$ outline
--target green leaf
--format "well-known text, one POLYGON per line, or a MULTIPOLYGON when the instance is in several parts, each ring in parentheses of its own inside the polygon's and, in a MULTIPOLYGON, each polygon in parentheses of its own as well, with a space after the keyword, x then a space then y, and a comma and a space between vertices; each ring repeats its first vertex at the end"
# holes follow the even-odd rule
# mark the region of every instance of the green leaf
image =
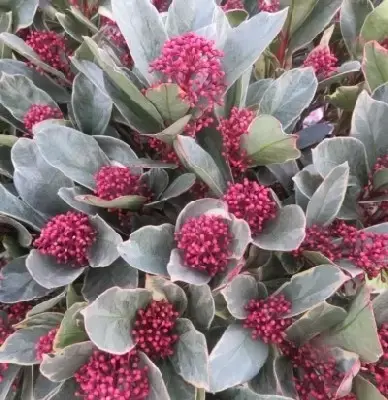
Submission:
POLYGON ((73 283, 73 284, 68 285, 66 289, 66 309, 69 309, 72 305, 76 303, 83 302, 84 300, 83 296, 79 292, 79 286, 73 283))
POLYGON ((167 267, 170 258, 170 254, 175 245, 174 238, 174 227, 170 224, 163 224, 159 226, 146 226, 139 229, 132 233, 129 240, 122 243, 118 247, 119 253, 131 266, 144 272, 159 275, 168 276, 167 267))
POLYGON ((373 91, 379 86, 387 82, 388 82, 388 51, 383 47, 376 41, 372 41, 367 43, 364 47, 363 70, 364 75, 368 85, 371 91, 373 91))
POLYGON ((0 292, 0 301, 3 303, 15 303, 21 301, 29 301, 34 299, 43 297, 50 293, 50 289, 47 289, 36 282, 35 281, 29 272, 26 267, 26 256, 17 258, 7 263, 8 264, 1 269, 0 292))
POLYGON ((54 258, 42 254, 36 250, 32 250, 26 260, 26 265, 29 272, 35 281, 42 286, 48 289, 52 289, 70 284, 82 274, 85 268, 75 268, 70 265, 58 264, 54 258))
POLYGON ((81 321, 80 311, 85 308, 87 302, 83 302, 79 303, 75 303, 66 311, 60 326, 55 337, 53 344, 54 351, 56 352, 70 345, 88 340, 88 337, 83 328, 81 321))
POLYGON ((40 68, 44 71, 51 74, 56 77, 63 81, 68 82, 67 81, 63 73, 53 68, 41 61, 41 60, 31 47, 28 46, 22 39, 15 35, 7 32, 0 33, 0 40, 9 47, 30 61, 35 65, 40 68))
POLYGON ((181 90, 179 86, 175 84, 169 83, 164 83, 151 88, 146 91, 145 95, 148 100, 152 102, 159 112, 162 117, 164 121, 170 124, 178 120, 187 114, 190 108, 190 104, 181 99, 181 90))
POLYGON ((346 111, 353 111, 359 94, 361 93, 363 85, 359 84, 360 85, 348 86, 340 86, 336 88, 335 92, 331 94, 326 96, 325 99, 335 106, 346 111))
POLYGON ((247 275, 239 275, 233 279, 221 292, 225 299, 227 303, 227 307, 232 316, 238 319, 243 319, 247 318, 248 314, 245 308, 249 301, 253 299, 257 299, 259 297, 259 293, 258 284, 253 276, 247 275))
MULTIPOLYGON (((377 158, 386 154, 388 150, 388 138, 384 127, 388 124, 388 104, 372 99, 366 91, 363 91, 358 97, 352 120, 351 129, 351 135, 362 142, 365 148, 369 167, 372 168, 375 163, 377 158)), ((358 153, 355 161, 360 164, 359 169, 364 168, 364 175, 366 175, 366 168, 358 157, 358 153)), ((360 182, 365 184, 368 178, 364 177, 364 179, 360 182)), ((352 154, 355 159, 354 150, 349 154, 352 154)), ((349 164, 351 167, 351 163, 349 160, 349 164)), ((351 168, 351 175, 352 173, 352 166, 351 168)))
POLYGON ((385 290, 378 295, 373 301, 373 310, 375 317, 378 328, 379 327, 384 323, 388 321, 388 306, 387 308, 388 300, 388 290, 385 290))
POLYGON ((3 379, 0 383, 0 399, 2 400, 6 400, 13 384, 16 378, 20 371, 21 367, 22 366, 10 364, 8 367, 2 374, 3 379))
MULTIPOLYGON (((11 11, 9 12, 1 12, 0 15, 0 32, 11 32, 12 30, 12 13, 11 11)), ((0 47, 0 54, 1 58, 11 58, 12 56, 12 50, 5 45, 6 44, 1 44, 0 47)))
POLYGON ((169 303, 173 305, 176 311, 178 311, 181 316, 184 313, 187 307, 187 298, 185 293, 183 289, 179 286, 162 277, 156 276, 147 275, 145 279, 145 288, 152 292, 152 298, 155 300, 161 300, 166 299, 169 303))
POLYGON ((260 395, 254 392, 247 387, 238 387, 227 390, 219 396, 221 400, 293 400, 289 397, 274 395, 260 395))
POLYGON ((361 68, 361 64, 357 61, 348 61, 343 64, 339 67, 337 69, 334 74, 331 75, 327 78, 320 81, 318 86, 318 90, 328 87, 335 83, 340 83, 347 78, 351 78, 350 74, 351 75, 355 75, 359 72, 361 68))
POLYGON ((167 18, 166 23, 166 30, 169 37, 179 36, 187 32, 193 31, 196 14, 195 9, 196 4, 195 0, 173 0, 168 10, 167 18))
POLYGON ((174 354, 170 358, 172 364, 177 373, 187 382, 198 388, 208 388, 209 384, 209 365, 207 345, 205 336, 201 333, 195 330, 194 326, 190 320, 186 319, 177 319, 176 330, 179 337, 178 341, 177 341, 174 354))
POLYGON ((58 382, 52 382, 48 379, 43 376, 40 373, 36 379, 34 386, 33 399, 36 400, 47 400, 52 398, 52 396, 56 394, 60 389, 62 385, 62 383, 58 382))
POLYGON ((232 30, 228 31, 225 44, 222 49, 225 54, 222 60, 223 68, 225 72, 227 87, 231 87, 234 82, 259 58, 261 54, 278 34, 281 30, 287 17, 287 9, 276 13, 259 13, 232 30), (255 36, 255 40, 250 39, 255 36))
POLYGON ((9 217, 4 215, 0 215, 0 225, 3 225, 12 227, 17 233, 17 238, 18 244, 23 247, 29 247, 34 239, 26 227, 17 221, 9 217))
POLYGON ((10 75, 23 75, 31 80, 35 86, 47 93, 53 100, 59 103, 67 103, 70 99, 70 95, 66 88, 47 75, 43 75, 34 69, 27 66, 25 62, 20 61, 12 59, 2 59, 0 62, 0 71, 10 75))
POLYGON ((70 9, 71 14, 81 23, 85 26, 94 34, 95 34, 98 32, 98 28, 87 18, 85 16, 80 10, 78 7, 71 6, 70 9))
POLYGON ((226 189, 227 184, 223 176, 212 157, 201 147, 197 144, 193 138, 179 135, 174 142, 174 148, 180 160, 185 167, 197 175, 202 181, 206 183, 209 187, 216 195, 221 196, 226 189))
POLYGON ((386 400, 386 399, 374 385, 360 375, 358 375, 355 379, 355 391, 357 396, 357 400, 362 400, 366 399, 371 400, 386 400))
POLYGON ((98 197, 93 195, 88 194, 86 195, 79 195, 75 197, 75 200, 83 203, 97 207, 111 209, 115 208, 120 209, 125 209, 133 211, 138 211, 147 200, 147 198, 143 196, 135 195, 121 196, 113 200, 104 200, 98 197))
POLYGON ((287 330, 287 339, 294 343, 301 345, 307 342, 316 336, 340 323, 345 319, 347 314, 344 309, 323 301, 315 307, 306 312, 303 316, 294 322, 287 330))
POLYGON ((258 340, 252 340, 250 331, 239 325, 234 324, 229 326, 210 354, 210 392, 216 393, 248 381, 258 374, 261 368, 267 360, 269 350, 268 345, 258 340))
POLYGON ((373 175, 373 190, 378 191, 383 191, 387 189, 388 187, 388 168, 384 168, 377 170, 373 175))
POLYGON ((0 79, 0 102, 14 117, 22 122, 24 117, 32 105, 37 104, 48 105, 52 107, 58 107, 48 94, 36 87, 30 79, 22 75, 9 75, 3 72, 0 79))
POLYGON ((271 115, 281 122, 283 129, 286 130, 298 119, 303 111, 313 100, 318 86, 318 82, 313 69, 309 67, 307 68, 299 68, 293 69, 284 73, 276 80, 271 83, 263 95, 259 104, 259 109, 261 114, 266 114, 271 115))
POLYGON ((298 205, 287 205, 277 211, 277 214, 275 218, 267 222, 262 232, 253 238, 253 243, 261 249, 275 251, 291 251, 298 248, 304 239, 305 235, 306 219, 303 211, 298 205))
POLYGON ((226 12, 226 14, 228 21, 233 28, 237 27, 238 26, 249 18, 249 16, 248 12, 242 9, 235 9, 237 10, 233 10, 226 12))
POLYGON ((78 21, 68 12, 63 13, 59 12, 55 12, 55 16, 58 21, 63 28, 66 33, 73 39, 79 43, 82 43, 84 35, 87 35, 88 29, 82 24, 78 21))
POLYGON ((282 294, 292 303, 292 308, 288 316, 293 316, 298 315, 316 306, 330 297, 348 280, 347 276, 343 274, 339 268, 333 265, 321 265, 303 272, 293 275, 290 281, 286 283, 277 290, 275 294, 282 294))
POLYGON ((52 124, 51 126, 45 125, 41 128, 38 124, 34 130, 34 137, 40 151, 45 160, 54 167, 58 169, 74 181, 90 189, 94 189, 95 185, 94 175, 98 172, 101 167, 106 166, 110 164, 109 160, 99 147, 97 141, 92 137, 73 129, 52 124))
POLYGON ((203 330, 209 329, 215 316, 215 303, 210 287, 207 285, 189 285, 187 292, 188 302, 188 306, 187 313, 190 317, 190 319, 198 329, 203 330))
POLYGON ((249 106, 258 105, 262 99, 266 91, 269 87, 274 81, 274 79, 270 78, 266 78, 268 79, 261 79, 249 85, 246 102, 246 106, 249 106))
POLYGON ((51 381, 56 382, 61 382, 72 377, 79 369, 83 365, 87 362, 95 349, 94 345, 89 341, 85 342, 77 343, 68 346, 61 351, 54 354, 48 354, 43 356, 43 360, 40 367, 40 373, 51 381))
POLYGON ((100 350, 106 351, 115 354, 124 354, 131 350, 135 344, 131 336, 131 328, 138 309, 143 308, 152 300, 152 295, 150 291, 143 289, 123 289, 114 287, 107 290, 102 294, 92 303, 82 311, 85 322, 85 328, 90 338, 100 350))
POLYGON ((131 50, 131 55, 136 66, 149 83, 155 82, 156 78, 149 70, 149 64, 160 56, 162 48, 167 38, 167 33, 160 14, 151 2, 140 0, 112 0, 112 7, 114 19, 117 23, 127 42, 128 46, 131 50))
POLYGON ((2 2, 2 5, 10 7, 14 15, 15 19, 14 23, 15 25, 15 30, 17 31, 23 28, 27 28, 32 24, 34 16, 39 4, 39 0, 6 0, 2 2))
POLYGON ((11 158, 15 169, 13 178, 15 187, 23 200, 33 208, 40 211, 44 215, 49 217, 66 212, 70 209, 57 194, 60 188, 64 186, 72 186, 73 182, 68 178, 59 170, 54 168, 46 162, 39 151, 35 142, 26 138, 20 138, 12 148, 11 153, 11 158))
POLYGON ((76 121, 79 128, 82 132, 92 135, 103 135, 109 123, 112 110, 112 101, 102 92, 83 74, 78 74, 73 82, 72 103, 73 110, 76 121))
POLYGON ((52 309, 56 306, 61 309, 64 301, 65 299, 65 292, 61 292, 60 294, 47 300, 44 300, 32 307, 32 309, 27 312, 26 317, 29 318, 36 315, 40 314, 52 309))
POLYGON ((356 1, 352 0, 344 0, 341 7, 340 24, 342 36, 349 52, 354 58, 358 58, 360 43, 360 32, 366 18, 373 10, 373 3, 369 0, 360 0, 356 1))
POLYGON ((292 22, 291 35, 291 39, 288 46, 288 52, 290 56, 295 51, 308 44, 317 36, 321 33, 334 16, 340 7, 343 0, 328 0, 324 2, 318 0, 314 0, 314 6, 311 1, 301 0, 296 0, 295 3, 299 9, 294 9, 296 14, 296 20, 292 22))
POLYGON ((347 161, 345 163, 334 168, 324 179, 324 180, 311 198, 307 207, 306 218, 307 226, 317 225, 324 226, 331 224, 336 217, 340 209, 345 198, 349 176, 349 167, 347 161))
POLYGON ((373 11, 368 14, 362 26, 360 34, 361 38, 362 44, 372 40, 380 41, 384 39, 388 36, 388 3, 384 0, 380 5, 376 7, 373 11))
POLYGON ((0 144, 1 146, 5 146, 10 148, 18 141, 18 137, 12 135, 6 134, 0 134, 0 144))
POLYGON ((73 209, 79 211, 88 215, 94 215, 101 211, 96 207, 88 205, 79 201, 75 200, 76 197, 82 195, 89 190, 79 186, 74 187, 66 188, 61 188, 58 192, 58 196, 73 209))
POLYGON ((190 400, 197 400, 195 396, 196 392, 196 388, 188 383, 182 378, 177 374, 169 359, 163 361, 158 363, 158 367, 162 373, 163 379, 169 394, 171 400, 183 400, 181 399, 190 400))
POLYGON ((359 355, 362 362, 373 363, 379 359, 382 353, 382 349, 377 332, 377 328, 371 304, 369 291, 367 287, 363 286, 359 291, 356 297, 351 304, 347 317, 337 326, 328 332, 322 337, 325 343, 329 345, 340 347, 346 350, 354 352, 359 355))
MULTIPOLYGON (((115 161, 125 166, 130 167, 133 163, 138 161, 138 158, 136 154, 129 145, 123 141, 119 139, 107 136, 100 136, 98 135, 94 137, 102 151, 107 155, 110 160, 115 161)), ((131 168, 131 172, 140 175, 144 171, 140 168, 131 168)))
POLYGON ((204 272, 188 267, 184 263, 183 258, 178 249, 172 249, 170 259, 168 263, 167 268, 171 281, 175 282, 179 281, 195 285, 200 285, 207 284, 211 279, 210 275, 204 272))
MULTIPOLYGON (((337 138, 325 139, 312 150, 313 163, 318 173, 323 177, 327 176, 331 172, 334 167, 341 165, 347 161, 349 165, 350 178, 355 177, 362 186, 368 182, 368 173, 365 149, 361 141, 354 137, 335 137, 337 138)), ((363 120, 358 123, 364 124, 363 120)))
POLYGON ((47 335, 52 328, 52 326, 33 326, 33 327, 17 330, 9 336, 7 338, 0 348, 0 363, 12 363, 22 365, 32 365, 37 364, 41 361, 37 359, 36 349, 36 345, 40 338, 41 337, 47 335))
POLYGON ((34 228, 35 230, 39 230, 44 224, 44 219, 32 208, 27 204, 6 190, 4 186, 0 184, 0 212, 5 215, 27 224, 34 228))
POLYGON ((107 268, 91 268, 87 270, 82 290, 83 296, 90 302, 94 301, 100 294, 113 287, 118 287, 124 289, 135 289, 138 285, 138 271, 127 264, 123 259, 120 258, 107 268))
POLYGON ((166 189, 162 194, 160 200, 165 201, 177 197, 186 192, 195 184, 195 175, 191 173, 185 173, 176 178, 166 189))
POLYGON ((248 130, 248 134, 242 136, 241 141, 241 148, 246 151, 248 157, 251 162, 252 166, 257 166, 278 163, 283 163, 290 160, 296 159, 300 157, 300 152, 296 146, 297 135, 293 135, 285 134, 279 121, 275 118, 269 115, 260 115, 254 119, 248 130))
POLYGON ((162 374, 156 366, 145 354, 141 352, 139 356, 142 364, 148 367, 148 376, 150 384, 150 391, 147 397, 147 400, 170 400, 166 386, 163 381, 162 374))

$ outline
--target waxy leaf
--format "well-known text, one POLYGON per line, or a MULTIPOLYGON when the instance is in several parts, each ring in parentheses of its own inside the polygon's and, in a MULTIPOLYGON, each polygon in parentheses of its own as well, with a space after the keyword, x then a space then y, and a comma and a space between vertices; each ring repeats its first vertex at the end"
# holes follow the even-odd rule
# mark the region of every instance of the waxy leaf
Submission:
POLYGON ((60 188, 64 186, 73 186, 71 179, 67 178, 63 173, 46 162, 39 151, 35 142, 26 138, 20 138, 11 150, 11 158, 15 169, 13 178, 16 189, 25 202, 48 217, 63 213, 69 210, 68 206, 57 194, 60 188))
POLYGON ((163 24, 162 19, 158 11, 151 2, 140 0, 112 0, 112 4, 113 16, 125 38, 131 51, 131 55, 136 66, 149 83, 155 82, 155 77, 149 70, 149 64, 157 58, 160 54, 164 43, 167 39, 167 33, 163 24))
POLYGON ((252 166, 258 166, 279 163, 283 163, 287 161, 299 158, 300 152, 296 147, 296 142, 297 136, 285 134, 279 121, 275 118, 269 115, 261 115, 254 119, 248 130, 248 134, 241 136, 241 148, 246 151, 252 166))
POLYGON ((382 395, 380 391, 370 382, 368 380, 364 378, 360 375, 358 375, 355 379, 355 390, 357 394, 357 399, 380 400, 386 400, 386 397, 382 395))
POLYGON ((174 354, 170 358, 171 362, 177 373, 183 377, 185 381, 190 383, 197 388, 208 388, 209 384, 209 365, 207 345, 205 336, 201 333, 195 330, 194 326, 190 320, 183 318, 177 321, 176 330, 179 337, 176 345, 174 354))
POLYGON ((6 400, 13 384, 16 378, 20 371, 21 367, 18 365, 11 364, 8 367, 2 374, 3 379, 0 383, 0 400, 6 400))
POLYGON ((169 359, 158 362, 158 367, 162 373, 163 379, 169 394, 171 400, 178 400, 182 399, 193 400, 199 400, 196 396, 196 388, 185 381, 181 376, 177 374, 169 359))
POLYGON ((26 227, 17 221, 16 220, 4 215, 0 215, 0 225, 4 226, 8 226, 12 228, 17 232, 17 236, 18 244, 19 244, 23 247, 29 247, 34 239, 26 227))
POLYGON ((196 1, 194 0, 173 0, 169 8, 166 23, 166 29, 169 36, 170 37, 178 36, 184 34, 184 33, 193 31, 194 24, 196 15, 195 11, 196 1))
POLYGON ((292 310, 286 315, 291 316, 298 315, 316 306, 331 296, 348 280, 347 276, 343 274, 339 268, 333 265, 321 265, 297 274, 292 277, 290 282, 286 283, 276 291, 276 294, 283 294, 292 305, 292 310))
POLYGON ((3 73, 0 79, 0 102, 14 117, 22 122, 24 117, 32 105, 37 104, 48 105, 52 107, 58 107, 49 95, 42 90, 36 87, 30 79, 22 75, 10 75, 3 73))
POLYGON ((260 113, 271 115, 281 122, 284 130, 291 126, 295 120, 299 118, 302 112, 312 101, 318 86, 318 81, 312 68, 297 68, 284 73, 281 77, 271 83, 263 95, 259 105, 260 113))
POLYGON ((171 252, 174 247, 174 227, 170 224, 163 224, 159 226, 145 226, 132 233, 129 240, 122 243, 118 246, 118 250, 121 257, 129 263, 133 267, 142 271, 158 275, 168 276, 167 267, 170 257, 171 252))
POLYGON ((20 257, 11 261, 1 269, 0 292, 0 301, 3 303, 16 303, 20 301, 29 301, 34 299, 43 297, 50 293, 51 290, 41 286, 35 281, 29 272, 26 267, 26 257, 20 257))
POLYGON ((207 285, 190 285, 187 292, 188 302, 188 307, 187 312, 191 320, 198 329, 203 330, 209 329, 210 326, 215 316, 215 303, 210 287, 207 285))
POLYGON ((383 323, 388 321, 388 309, 386 306, 388 303, 388 290, 384 290, 382 293, 373 300, 373 311, 375 316, 376 322, 378 327, 380 327, 383 323))
POLYGON ((143 308, 153 299, 150 291, 143 289, 123 289, 114 287, 107 290, 102 294, 92 303, 82 311, 84 318, 86 331, 93 342, 100 350, 107 351, 113 354, 124 354, 131 350, 135 344, 131 336, 131 330, 134 319, 138 309, 143 308))
POLYGON ((273 395, 261 395, 256 393, 247 387, 241 387, 243 386, 230 389, 220 394, 220 399, 223 400, 292 400, 292 398, 283 396, 273 395))
POLYGON ((253 238, 253 243, 261 249, 275 251, 291 251, 298 248, 304 239, 306 223, 304 212, 298 205, 287 205, 277 211, 277 214, 275 218, 267 222, 262 232, 253 238))
POLYGON ((41 374, 39 374, 35 382, 34 387, 33 396, 34 400, 47 400, 49 399, 59 391, 63 383, 59 382, 52 382, 41 374))
POLYGON ((235 318, 239 319, 243 319, 247 318, 248 313, 244 307, 249 303, 250 300, 259 298, 259 293, 258 284, 253 276, 247 275, 239 275, 230 282, 221 292, 225 299, 227 303, 227 307, 229 311, 235 318))
POLYGON ((373 41, 367 43, 364 48, 363 70, 366 80, 371 91, 373 91, 379 86, 387 82, 388 82, 388 51, 377 42, 373 41))
POLYGON ((345 197, 348 184, 349 172, 349 167, 347 161, 345 163, 334 168, 324 179, 322 183, 311 198, 307 207, 306 218, 307 226, 317 225, 322 226, 327 226, 335 219, 341 207, 345 197))
POLYGON ((267 359, 269 350, 268 345, 258 340, 251 339, 251 332, 239 325, 230 325, 227 329, 210 354, 210 391, 216 393, 248 381, 258 374, 267 359))
POLYGON ((123 289, 135 289, 138 285, 138 273, 137 269, 131 267, 121 258, 119 258, 109 266, 105 268, 91 268, 87 270, 82 290, 82 295, 90 302, 95 300, 100 294, 113 287, 119 287, 123 289))
POLYGON ((382 353, 382 349, 377 332, 377 328, 373 313, 373 309, 371 304, 369 291, 367 287, 363 286, 359 291, 356 297, 353 301, 351 305, 346 318, 337 326, 333 328, 323 336, 324 342, 330 345, 340 347, 346 350, 354 352, 359 355, 362 362, 373 363, 379 359, 382 353))
POLYGON ((82 132, 92 135, 103 135, 105 132, 110 120, 112 109, 112 101, 95 85, 83 74, 78 74, 74 80, 73 84, 72 101, 72 107, 77 125, 82 132))
POLYGON ((261 12, 228 32, 226 41, 222 49, 225 54, 222 60, 223 68, 226 75, 226 80, 228 88, 248 69, 259 58, 261 54, 277 35, 282 28, 287 16, 287 10, 283 10, 276 13, 271 13, 261 12), (249 39, 255 37, 254 41, 249 39))
POLYGON ((155 365, 144 353, 140 352, 139 356, 142 364, 148 367, 148 376, 150 384, 150 391, 147 397, 147 400, 170 400, 166 386, 163 381, 162 374, 158 368, 155 365))
POLYGON ((80 184, 90 189, 94 189, 95 185, 94 175, 98 172, 101 167, 106 166, 110 164, 109 160, 99 147, 97 141, 92 137, 70 128, 59 126, 54 124, 50 126, 46 125, 40 129, 38 124, 34 128, 35 140, 42 155, 47 162, 64 173, 68 177, 80 184))
POLYGON ((0 348, 0 363, 13 363, 21 365, 32 365, 40 362, 37 357, 36 345, 40 337, 47 335, 49 331, 54 327, 51 326, 34 326, 32 327, 18 330, 9 336, 8 337, 0 348))
POLYGON ((71 283, 81 275, 85 268, 81 267, 73 267, 68 264, 60 264, 51 256, 41 254, 38 250, 32 250, 26 260, 26 266, 33 279, 44 288, 51 289, 57 288, 71 283))
POLYGON ((54 382, 60 382, 70 378, 79 370, 79 368, 87 362, 95 349, 95 346, 89 341, 72 344, 61 351, 54 354, 47 354, 43 356, 43 360, 40 366, 40 371, 45 377, 54 382))
POLYGON ((362 26, 360 34, 361 38, 361 44, 364 44, 369 41, 373 40, 380 41, 385 39, 388 35, 388 4, 384 1, 371 12, 367 16, 362 26))
POLYGON ((190 104, 181 98, 181 90, 178 85, 170 83, 165 83, 151 88, 146 91, 145 95, 148 100, 152 102, 157 109, 165 122, 172 123, 174 122, 186 115, 190 108, 190 104))
POLYGON ((348 50, 353 57, 357 58, 359 51, 360 44, 359 41, 360 40, 359 36, 364 22, 366 18, 373 10, 373 3, 369 0, 361 0, 357 1, 351 0, 344 0, 342 4, 340 18, 340 24, 342 36, 344 40, 348 50))

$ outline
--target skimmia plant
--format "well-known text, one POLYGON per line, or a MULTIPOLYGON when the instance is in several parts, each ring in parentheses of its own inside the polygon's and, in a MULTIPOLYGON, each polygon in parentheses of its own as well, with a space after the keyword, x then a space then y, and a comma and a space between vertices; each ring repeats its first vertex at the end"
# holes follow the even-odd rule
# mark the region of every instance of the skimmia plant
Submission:
POLYGON ((388 400, 388 0, 8 0, 1 3, 0 17, 0 400, 388 400))

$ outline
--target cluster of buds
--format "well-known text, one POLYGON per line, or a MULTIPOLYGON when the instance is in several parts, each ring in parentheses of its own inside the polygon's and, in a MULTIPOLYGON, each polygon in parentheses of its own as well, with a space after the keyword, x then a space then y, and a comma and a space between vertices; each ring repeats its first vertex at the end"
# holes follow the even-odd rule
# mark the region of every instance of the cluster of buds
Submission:
POLYGON ((272 13, 276 12, 280 10, 280 1, 278 0, 258 0, 258 7, 260 11, 263 11, 272 13))
POLYGON ((39 339, 35 346, 37 358, 38 360, 42 360, 43 359, 43 355, 46 354, 53 352, 54 340, 56 335, 58 331, 58 328, 53 328, 55 329, 50 330, 47 334, 39 338, 39 339))
POLYGON ((333 74, 337 70, 337 66, 338 60, 332 52, 328 46, 318 46, 311 51, 307 57, 304 62, 304 67, 312 67, 318 77, 326 78, 333 74))
POLYGON ((23 136, 31 138, 33 136, 32 132, 34 125, 43 121, 51 119, 63 119, 64 117, 62 111, 58 107, 42 104, 33 104, 29 109, 23 118, 23 122, 26 129, 29 132, 23 136))
POLYGON ((284 315, 290 312, 291 308, 291 303, 285 299, 284 295, 278 295, 259 300, 251 299, 244 309, 249 313, 243 324, 244 328, 251 329, 252 331, 251 335, 254 340, 260 339, 266 343, 280 344, 284 341, 285 335, 285 330, 292 324, 292 318, 284 318, 284 315))

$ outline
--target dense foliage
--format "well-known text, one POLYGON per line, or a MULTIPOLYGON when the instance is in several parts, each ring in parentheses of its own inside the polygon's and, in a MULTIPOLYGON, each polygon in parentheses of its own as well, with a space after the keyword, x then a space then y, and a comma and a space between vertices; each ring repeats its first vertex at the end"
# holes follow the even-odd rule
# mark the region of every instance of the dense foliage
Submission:
POLYGON ((388 400, 388 89, 388 1, 350 0, 4 0, 0 8, 0 260, 0 400, 388 400))

